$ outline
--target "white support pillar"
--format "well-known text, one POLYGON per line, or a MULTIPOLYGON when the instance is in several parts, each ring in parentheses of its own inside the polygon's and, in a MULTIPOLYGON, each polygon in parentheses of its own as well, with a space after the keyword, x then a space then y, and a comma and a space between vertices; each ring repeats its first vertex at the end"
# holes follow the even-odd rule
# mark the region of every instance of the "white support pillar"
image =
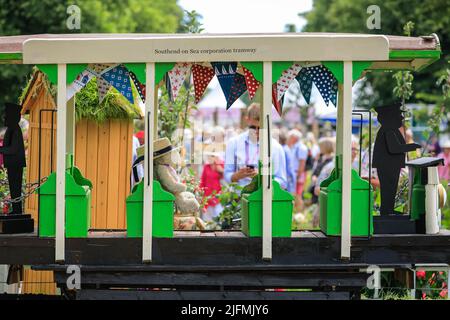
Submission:
POLYGON ((261 128, 259 137, 260 153, 260 158, 262 165, 262 197, 263 207, 262 244, 263 250, 262 254, 263 260, 272 260, 272 174, 271 144, 272 102, 272 62, 268 62, 263 62, 263 99, 261 119, 261 128))
POLYGON ((341 141, 342 151, 342 214, 341 237, 341 259, 350 259, 351 247, 351 188, 352 152, 351 147, 352 125, 352 61, 344 61, 344 77, 342 95, 342 105, 340 105, 342 113, 340 120, 339 126, 342 133, 341 141))
POLYGON ((65 258, 65 180, 66 158, 66 134, 67 127, 66 91, 66 64, 58 64, 58 74, 57 97, 57 148, 56 171, 56 222, 55 245, 55 260, 58 262, 64 262, 65 258))
POLYGON ((145 114, 145 145, 144 178, 144 190, 143 195, 144 199, 143 212, 143 227, 142 260, 147 263, 152 262, 152 224, 153 180, 153 142, 154 130, 153 130, 155 115, 155 95, 157 94, 155 91, 155 63, 146 63, 146 87, 145 114))

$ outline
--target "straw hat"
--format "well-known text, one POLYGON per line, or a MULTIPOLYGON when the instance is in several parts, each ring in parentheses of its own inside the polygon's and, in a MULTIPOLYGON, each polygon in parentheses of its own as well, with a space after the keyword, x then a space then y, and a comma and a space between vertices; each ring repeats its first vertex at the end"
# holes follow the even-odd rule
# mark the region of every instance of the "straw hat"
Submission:
POLYGON ((179 149, 178 147, 176 148, 173 147, 169 139, 165 137, 164 138, 160 138, 154 141, 153 144, 153 158, 156 159, 161 157, 168 153, 172 152, 179 149))

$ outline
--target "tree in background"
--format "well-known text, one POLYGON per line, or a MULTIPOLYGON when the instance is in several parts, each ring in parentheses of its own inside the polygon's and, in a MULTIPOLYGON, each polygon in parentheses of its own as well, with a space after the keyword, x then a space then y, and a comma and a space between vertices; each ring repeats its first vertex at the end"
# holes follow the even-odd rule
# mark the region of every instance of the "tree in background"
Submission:
MULTIPOLYGON (((442 59, 421 72, 415 74, 414 81, 414 91, 418 93, 413 95, 409 101, 414 102, 426 101, 423 96, 419 94, 424 92, 433 96, 442 94, 441 88, 436 85, 436 80, 444 74, 447 66, 446 62, 450 57, 448 53, 450 48, 450 0, 356 0, 314 0, 312 11, 298 14, 308 21, 302 31, 311 32, 342 32, 403 35, 403 27, 410 20, 415 24, 413 36, 435 33, 439 36, 443 53, 442 59), (381 29, 368 30, 366 22, 370 15, 366 9, 371 5, 379 5, 381 12, 381 29)), ((383 74, 379 72, 368 73, 364 82, 358 98, 359 107, 371 107, 390 104, 397 99, 392 92, 395 85, 395 81, 390 73, 383 74)), ((293 28, 291 26, 287 26, 288 31, 293 28)))
MULTIPOLYGON (((109 0, 0 0, 0 36, 51 33, 170 33, 182 31, 183 11, 176 0, 125 0, 119 1, 109 0), (65 24, 68 18, 67 9, 70 5, 77 5, 81 10, 81 28, 77 30, 69 30, 65 24)), ((3 65, 0 69, 0 119, 2 119, 4 101, 16 102, 22 89, 27 82, 27 77, 32 71, 32 66, 22 65, 3 65)))

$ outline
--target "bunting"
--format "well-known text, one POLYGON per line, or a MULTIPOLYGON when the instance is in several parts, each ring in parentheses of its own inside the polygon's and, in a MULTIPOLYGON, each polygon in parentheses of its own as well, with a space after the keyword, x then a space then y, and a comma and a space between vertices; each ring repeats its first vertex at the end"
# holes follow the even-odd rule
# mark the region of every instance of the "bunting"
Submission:
POLYGON ((246 68, 244 67, 243 67, 245 79, 246 84, 250 99, 253 100, 253 99, 260 84, 259 81, 256 80, 252 72, 246 68))
POLYGON ((281 117, 282 113, 282 106, 281 101, 277 99, 277 85, 278 84, 274 83, 272 85, 272 102, 275 108, 281 117))
POLYGON ((90 64, 89 63, 88 68, 97 78, 100 76, 104 73, 108 71, 117 66, 118 66, 118 64, 110 63, 99 63, 95 64, 90 64))
POLYGON ((277 83, 277 101, 280 101, 282 97, 286 91, 289 87, 289 86, 298 74, 300 72, 301 66, 298 64, 293 64, 292 66, 287 69, 283 71, 281 77, 277 80, 276 85, 277 83))
POLYGON ((333 75, 324 65, 321 65, 308 68, 308 73, 318 90, 327 106, 328 107, 331 96, 335 80, 333 75))
POLYGON ((308 72, 308 68, 302 68, 296 78, 299 84, 300 90, 307 104, 310 104, 310 102, 312 87, 313 82, 311 77, 308 72))
POLYGON ((106 80, 99 76, 96 79, 97 83, 97 87, 99 99, 99 104, 101 104, 109 90, 111 86, 106 80))
POLYGON ((168 73, 166 73, 164 77, 165 85, 166 83, 166 88, 168 96, 168 100, 172 102, 174 101, 172 94, 172 90, 169 75, 168 77, 168 73))
POLYGON ((337 106, 337 98, 338 86, 338 82, 334 77, 333 80, 333 84, 330 96, 330 100, 333 104, 336 108, 337 106))
POLYGON ((140 82, 135 74, 131 71, 129 71, 129 74, 132 81, 137 90, 142 102, 145 103, 146 89, 145 85, 140 82))
POLYGON ((77 77, 72 83, 72 84, 67 87, 67 101, 71 99, 75 94, 85 87, 88 82, 95 76, 90 70, 86 69, 84 71, 80 73, 77 77))
POLYGON ((191 67, 191 63, 176 63, 172 70, 168 71, 168 75, 170 80, 171 90, 172 95, 173 99, 176 99, 180 89, 186 78, 189 72, 191 67))
POLYGON ((228 101, 230 96, 231 88, 233 84, 237 69, 237 62, 211 62, 220 85, 227 101, 228 101))
POLYGON ((244 76, 238 73, 235 76, 234 81, 230 89, 230 93, 228 98, 227 101, 227 109, 229 109, 234 102, 247 90, 245 78, 244 76))
POLYGON ((102 77, 113 86, 132 104, 134 104, 134 101, 131 86, 129 73, 127 69, 123 65, 119 65, 104 73, 102 77))
POLYGON ((196 64, 192 67, 193 80, 195 92, 195 103, 198 103, 203 95, 203 94, 213 77, 214 77, 215 73, 213 69, 196 64))

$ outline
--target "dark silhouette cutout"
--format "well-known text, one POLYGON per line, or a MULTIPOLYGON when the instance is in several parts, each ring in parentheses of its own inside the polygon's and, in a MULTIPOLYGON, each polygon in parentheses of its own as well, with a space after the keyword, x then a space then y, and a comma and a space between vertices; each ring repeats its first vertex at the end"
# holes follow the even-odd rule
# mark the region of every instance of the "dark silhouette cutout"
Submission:
POLYGON ((374 108, 378 114, 377 118, 381 125, 376 137, 374 148, 373 163, 373 167, 377 169, 378 176, 380 181, 381 202, 380 215, 394 214, 395 199, 401 168, 405 168, 405 153, 412 151, 421 147, 418 143, 406 144, 405 140, 399 129, 402 126, 404 118, 399 104, 392 106, 374 108))
MULTIPOLYGON (((21 106, 10 103, 5 103, 5 125, 7 129, 4 136, 3 146, 0 147, 0 151, 4 156, 4 165, 7 170, 9 187, 12 200, 13 199, 22 196, 22 183, 23 169, 26 165, 24 143, 21 129, 19 126, 21 106)), ((22 201, 13 203, 13 209, 12 214, 22 214, 22 201)))

